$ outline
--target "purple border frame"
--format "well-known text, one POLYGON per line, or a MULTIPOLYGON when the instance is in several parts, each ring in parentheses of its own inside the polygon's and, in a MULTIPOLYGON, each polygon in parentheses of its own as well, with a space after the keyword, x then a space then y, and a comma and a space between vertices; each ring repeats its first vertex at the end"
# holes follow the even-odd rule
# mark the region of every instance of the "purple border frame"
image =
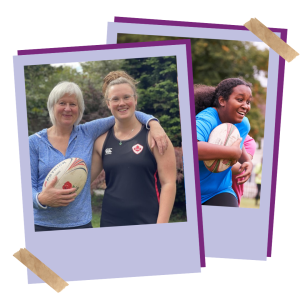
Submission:
MULTIPOLYGON (((284 77, 285 60, 280 56, 279 59, 278 77, 277 98, 277 104, 275 118, 274 144, 273 146, 274 150, 273 159, 273 172, 271 184, 271 189, 269 217, 268 244, 267 242, 267 257, 271 257, 272 251, 273 229, 274 224, 275 202, 277 179, 278 164, 279 150, 281 118, 284 77)), ((131 18, 123 17, 115 17, 113 22, 138 24, 161 25, 172 26, 191 27, 210 28, 223 29, 240 30, 249 31, 245 26, 230 25, 207 23, 202 23, 179 21, 162 20, 154 19, 131 18)), ((287 29, 275 28, 268 28, 273 32, 278 32, 282 35, 280 37, 285 43, 287 40, 287 29)))
MULTIPOLYGON (((194 99, 193 78, 192 64, 191 47, 191 43, 189 39, 185 39, 181 40, 157 41, 139 43, 117 44, 100 45, 78 46, 69 47, 51 48, 38 49, 18 50, 18 55, 26 55, 45 54, 54 53, 71 52, 88 51, 108 49, 119 49, 140 47, 157 46, 176 45, 180 45, 185 44, 187 52, 187 65, 189 88, 190 98, 190 102, 193 103, 192 99, 194 99)), ((205 258, 204 236, 203 225, 202 212, 200 186, 195 185, 198 225, 199 248, 200 250, 200 267, 206 267, 205 258)), ((194 169, 194 174, 196 182, 200 181, 199 174, 199 169, 197 156, 197 145, 193 143, 194 169)), ((191 124, 192 130, 192 137, 196 137, 196 124, 192 117, 191 119, 194 124, 191 124)), ((193 105, 190 105, 191 115, 195 115, 195 109, 193 105)))

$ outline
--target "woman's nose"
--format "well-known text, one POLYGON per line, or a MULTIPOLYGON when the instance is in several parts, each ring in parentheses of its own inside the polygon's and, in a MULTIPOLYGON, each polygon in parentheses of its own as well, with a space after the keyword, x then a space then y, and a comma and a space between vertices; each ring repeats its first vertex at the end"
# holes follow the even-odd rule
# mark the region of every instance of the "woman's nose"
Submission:
POLYGON ((124 98, 121 97, 119 100, 119 105, 121 105, 125 104, 125 102, 124 98))

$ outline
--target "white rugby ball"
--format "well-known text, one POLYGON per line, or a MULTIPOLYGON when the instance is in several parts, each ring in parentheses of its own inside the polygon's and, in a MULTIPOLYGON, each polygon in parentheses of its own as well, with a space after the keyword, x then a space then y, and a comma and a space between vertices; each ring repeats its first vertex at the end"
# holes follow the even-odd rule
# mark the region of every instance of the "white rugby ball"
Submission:
POLYGON ((47 185, 57 176, 57 181, 54 187, 58 189, 65 189, 76 188, 77 197, 85 185, 87 178, 88 174, 88 170, 86 164, 83 159, 77 158, 69 158, 64 160, 56 165, 48 174, 45 179, 43 185, 43 191, 47 185))
MULTIPOLYGON (((231 146, 239 137, 240 139, 240 134, 237 128, 233 124, 229 123, 224 123, 214 128, 209 137, 208 143, 225 146, 231 146)), ((206 168, 210 171, 214 173, 218 173, 224 171, 230 167, 231 161, 227 159, 219 159, 217 160, 209 160, 203 161, 206 168)))

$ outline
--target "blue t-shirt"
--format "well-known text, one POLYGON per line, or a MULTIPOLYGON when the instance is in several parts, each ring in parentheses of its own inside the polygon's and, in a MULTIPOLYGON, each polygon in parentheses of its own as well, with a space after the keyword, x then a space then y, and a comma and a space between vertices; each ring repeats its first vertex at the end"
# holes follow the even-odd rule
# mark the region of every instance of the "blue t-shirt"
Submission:
MULTIPOLYGON (((232 188, 232 176, 231 167, 224 171, 219 173, 213 173, 208 170, 204 165, 203 161, 199 161, 200 184, 201 194, 201 203, 205 202, 216 195, 222 193, 230 193, 237 197, 232 188)), ((209 136, 213 129, 222 123, 219 118, 217 110, 211 107, 202 111, 196 115, 196 119, 197 141, 208 142, 209 136)), ((242 148, 245 139, 250 130, 250 124, 248 118, 244 117, 241 123, 234 124, 238 129, 240 133, 242 140, 240 146, 242 148)))

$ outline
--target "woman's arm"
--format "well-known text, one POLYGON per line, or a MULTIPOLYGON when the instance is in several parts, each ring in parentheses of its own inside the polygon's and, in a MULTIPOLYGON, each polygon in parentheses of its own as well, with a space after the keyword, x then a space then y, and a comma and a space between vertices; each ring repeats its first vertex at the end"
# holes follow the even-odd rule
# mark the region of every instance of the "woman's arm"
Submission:
POLYGON ((198 141, 197 145, 198 149, 198 159, 203 161, 204 160, 224 159, 233 160, 238 160, 242 153, 242 149, 241 151, 240 146, 241 138, 236 141, 236 142, 231 145, 233 146, 226 146, 211 144, 212 143, 198 141))
POLYGON ((161 190, 159 208, 159 212, 157 220, 157 223, 168 223, 173 207, 175 199, 176 191, 176 165, 175 152, 173 146, 171 142, 168 137, 168 148, 163 156, 159 154, 158 148, 156 146, 153 150, 153 152, 157 162, 158 173, 161 185, 161 190))
POLYGON ((152 149, 156 143, 160 154, 163 155, 167 148, 168 147, 167 136, 164 130, 159 123, 158 120, 151 115, 148 115, 144 113, 137 111, 136 110, 135 114, 137 118, 142 124, 146 125, 147 128, 150 127, 150 131, 152 138, 150 145, 152 149))
POLYGON ((37 209, 45 209, 48 207, 41 206, 39 202, 37 197, 39 193, 38 190, 38 174, 39 170, 38 165, 38 149, 37 149, 35 144, 37 143, 35 141, 36 137, 34 136, 30 136, 29 139, 30 160, 31 174, 31 178, 33 207, 37 209))
MULTIPOLYGON (((237 162, 234 166, 233 164, 231 171, 232 169, 232 174, 235 175, 237 175, 241 173, 240 169, 241 165, 241 163, 237 162)), ((251 154, 247 153, 247 154, 249 157, 251 161, 253 158, 253 156, 251 154)))
POLYGON ((242 149, 242 154, 239 160, 239 161, 241 164, 240 168, 239 169, 240 173, 244 173, 236 177, 236 179, 241 178, 241 180, 237 182, 238 185, 243 184, 250 178, 253 166, 253 164, 251 158, 247 152, 246 151, 244 145, 242 149))
MULTIPOLYGON (((164 131, 160 125, 157 119, 150 115, 137 111, 136 110, 135 114, 138 120, 143 124, 150 127, 150 131, 155 142, 158 146, 160 154, 163 154, 166 149, 167 145, 168 145, 166 139, 167 139, 166 135, 164 131)), ((80 125, 84 129, 87 134, 91 135, 94 140, 95 140, 100 136, 109 130, 115 123, 115 119, 112 115, 111 117, 103 118, 88 122, 84 124, 80 125)))
POLYGON ((101 136, 95 141, 93 151, 91 169, 91 183, 95 180, 102 170, 103 169, 102 158, 101 156, 103 144, 107 134, 105 134, 101 136))
POLYGON ((68 189, 66 190, 53 188, 57 180, 57 176, 52 180, 42 192, 38 192, 39 162, 38 158, 39 156, 38 149, 37 145, 38 141, 34 140, 38 137, 32 136, 29 139, 30 155, 31 175, 32 189, 33 203, 33 207, 39 209, 47 209, 47 206, 56 207, 63 206, 67 206, 70 202, 74 201, 74 200, 77 195, 75 192, 77 188, 68 189))

